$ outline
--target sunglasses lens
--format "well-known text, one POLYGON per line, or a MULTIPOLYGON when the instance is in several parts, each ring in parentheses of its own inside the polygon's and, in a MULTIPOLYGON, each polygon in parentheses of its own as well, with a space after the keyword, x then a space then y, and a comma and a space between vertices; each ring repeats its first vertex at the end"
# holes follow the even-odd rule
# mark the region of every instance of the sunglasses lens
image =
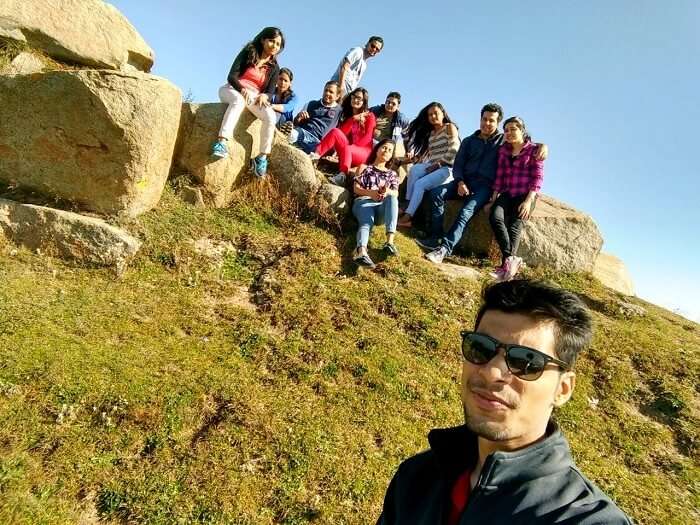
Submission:
POLYGON ((489 339, 488 339, 477 334, 468 334, 463 337, 462 350, 463 354, 466 360, 475 364, 483 364, 491 360, 496 355, 497 351, 495 343, 489 339))
POLYGON ((525 380, 533 380, 540 377, 547 363, 544 356, 530 349, 522 347, 511 347, 508 352, 506 358, 508 367, 513 375, 525 380))

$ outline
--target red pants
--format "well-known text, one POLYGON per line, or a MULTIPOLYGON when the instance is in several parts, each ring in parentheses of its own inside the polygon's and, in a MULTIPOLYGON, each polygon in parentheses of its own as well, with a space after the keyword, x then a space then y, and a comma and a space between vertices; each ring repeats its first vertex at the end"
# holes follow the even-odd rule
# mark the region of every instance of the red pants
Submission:
POLYGON ((339 159, 339 171, 347 174, 352 167, 365 163, 371 152, 372 146, 358 146, 350 143, 348 137, 338 128, 334 128, 325 135, 317 147, 315 152, 322 157, 331 150, 335 149, 339 159))

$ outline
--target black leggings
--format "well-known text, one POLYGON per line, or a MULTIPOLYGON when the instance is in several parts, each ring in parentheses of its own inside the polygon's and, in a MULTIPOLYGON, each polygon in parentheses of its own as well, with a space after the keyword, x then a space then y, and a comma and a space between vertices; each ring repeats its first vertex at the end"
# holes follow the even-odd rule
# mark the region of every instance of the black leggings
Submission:
MULTIPOLYGON (((502 193, 495 201, 492 208, 489 219, 502 255, 502 263, 505 263, 506 258, 517 253, 519 243, 523 225, 525 221, 518 216, 518 209, 527 197, 527 193, 516 197, 512 197, 507 193, 502 193)), ((535 207, 536 197, 531 208, 531 212, 535 207)))

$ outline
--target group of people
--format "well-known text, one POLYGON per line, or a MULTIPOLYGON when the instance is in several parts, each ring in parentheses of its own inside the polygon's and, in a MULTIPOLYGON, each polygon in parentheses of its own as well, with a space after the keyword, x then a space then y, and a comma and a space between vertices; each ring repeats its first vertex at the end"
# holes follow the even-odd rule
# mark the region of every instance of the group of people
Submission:
POLYGON ((503 122, 503 109, 498 104, 488 103, 481 109, 479 129, 463 139, 443 106, 437 102, 428 103, 411 122, 399 111, 401 95, 390 91, 383 105, 370 108, 367 90, 358 86, 370 58, 381 52, 384 39, 372 35, 364 47, 350 48, 327 83, 319 100, 312 100, 294 115, 297 98, 291 88, 293 71, 279 67, 276 57, 286 44, 280 29, 268 26, 237 54, 219 98, 228 105, 212 154, 219 158, 228 156, 227 143, 245 106, 262 122, 259 154, 251 160, 251 171, 260 178, 265 175, 275 126, 315 161, 334 150, 340 167, 331 182, 351 186, 355 196, 352 210, 359 223, 354 261, 363 266, 375 266, 367 250, 371 226, 384 223, 386 231, 385 253, 397 255, 394 237, 397 227, 410 227, 424 198, 428 198, 430 235, 418 242, 431 262, 439 263, 455 249, 474 213, 486 207, 503 257, 494 275, 497 281, 486 289, 473 331, 462 332, 462 402, 466 424, 457 428, 433 430, 429 435, 430 449, 403 462, 389 485, 378 525, 402 524, 521 523, 631 524, 629 518, 575 467, 566 440, 552 419, 552 411, 569 401, 576 381, 573 368, 577 355, 591 341, 591 316, 577 296, 544 283, 514 278, 522 262, 516 255, 522 226, 532 212, 542 183, 546 146, 533 143, 521 117, 510 117, 503 122), (443 229, 445 201, 461 198, 460 212, 446 233, 443 229), (399 166, 408 165, 405 203, 399 204, 399 166))
POLYGON ((429 208, 429 237, 415 240, 426 251, 426 259, 438 264, 456 248, 471 218, 482 208, 486 208, 502 255, 500 264, 492 275, 496 280, 509 280, 516 276, 522 264, 517 252, 522 227, 534 208, 543 177, 543 162, 547 155, 547 146, 534 144, 522 119, 514 116, 503 123, 503 134, 498 129, 504 115, 502 107, 491 102, 482 108, 479 129, 462 140, 457 127, 440 102, 431 102, 411 121, 400 111, 401 95, 393 90, 388 94, 384 103, 370 108, 368 90, 358 86, 370 59, 382 51, 385 42, 378 36, 371 36, 363 47, 350 48, 324 87, 321 99, 309 101, 295 114, 298 98, 292 89, 293 73, 289 68, 279 66, 277 56, 285 47, 284 35, 279 28, 266 27, 238 53, 229 72, 227 83, 219 89, 220 100, 228 104, 217 139, 212 146, 212 155, 221 158, 228 156, 227 143, 245 106, 261 121, 260 153, 251 159, 251 171, 260 178, 266 175, 275 127, 287 136, 289 142, 306 152, 314 162, 333 151, 337 156, 339 171, 328 180, 354 191, 353 213, 359 223, 354 260, 359 266, 374 267, 368 248, 369 233, 373 225, 385 224, 387 236, 383 249, 387 256, 399 254, 393 240, 397 228, 412 226, 414 216, 425 199, 429 208), (445 201, 459 199, 463 202, 457 218, 447 232, 443 231, 445 201), (405 202, 399 203, 399 178, 396 170, 407 165, 405 202))

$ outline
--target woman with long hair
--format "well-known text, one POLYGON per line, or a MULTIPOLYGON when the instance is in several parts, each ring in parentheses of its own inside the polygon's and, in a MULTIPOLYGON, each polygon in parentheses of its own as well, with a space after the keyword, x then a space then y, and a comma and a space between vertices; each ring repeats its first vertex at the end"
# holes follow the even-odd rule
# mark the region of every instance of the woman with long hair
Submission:
POLYGON ((271 150, 277 116, 271 106, 271 99, 275 92, 279 73, 279 68, 276 57, 285 47, 284 35, 278 27, 265 27, 241 50, 235 58, 227 78, 228 82, 219 89, 220 101, 229 104, 222 121, 217 141, 212 145, 212 156, 226 158, 228 154, 227 140, 231 139, 236 125, 245 107, 261 120, 260 153, 251 160, 251 169, 257 177, 262 177, 267 173, 268 156, 271 150))
POLYGON ((382 250, 391 257, 399 254, 394 242, 398 215, 398 178, 395 172, 387 167, 387 163, 391 160, 394 152, 395 144, 392 139, 383 139, 377 143, 367 159, 367 165, 361 165, 358 169, 358 174, 354 180, 354 192, 356 197, 353 203, 353 213, 359 224, 357 235, 357 243, 353 258, 354 262, 360 266, 373 267, 375 266, 367 251, 370 232, 373 225, 386 224, 386 240, 382 250))
POLYGON ((456 126, 449 117, 444 107, 438 102, 431 102, 420 111, 418 115, 410 124, 407 132, 409 148, 413 151, 413 158, 419 161, 408 171, 406 197, 408 205, 398 223, 400 227, 412 227, 412 219, 419 206, 426 191, 446 183, 452 180, 452 167, 460 142, 458 130, 456 126))
POLYGON ((279 72, 276 88, 271 100, 271 108, 277 113, 277 127, 280 128, 285 122, 292 122, 294 110, 297 104, 297 96, 292 89, 293 73, 289 68, 282 67, 279 72))
POLYGON ((334 183, 341 186, 345 185, 347 176, 351 168, 366 162, 372 150, 373 136, 377 118, 368 109, 369 96, 366 89, 358 87, 346 96, 342 103, 341 123, 325 135, 315 150, 311 155, 312 159, 317 160, 333 149, 337 152, 339 161, 339 173, 329 180, 334 183))
POLYGON ((489 219, 502 255, 501 264, 492 275, 498 280, 511 280, 518 272, 523 260, 516 255, 523 225, 529 218, 535 206, 537 195, 541 188, 544 174, 543 161, 538 159, 538 145, 532 142, 523 120, 519 117, 511 117, 504 122, 504 135, 505 143, 499 148, 497 169, 491 198, 485 208, 490 210, 489 219))

